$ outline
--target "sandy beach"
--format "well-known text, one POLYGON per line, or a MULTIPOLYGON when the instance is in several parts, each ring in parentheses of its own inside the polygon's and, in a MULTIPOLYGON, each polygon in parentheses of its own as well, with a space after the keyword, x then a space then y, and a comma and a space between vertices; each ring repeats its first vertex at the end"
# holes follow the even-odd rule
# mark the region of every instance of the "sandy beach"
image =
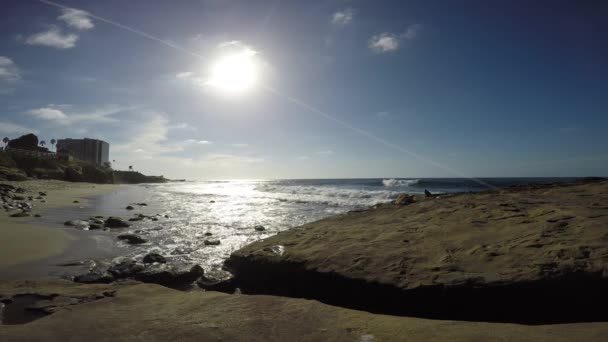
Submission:
MULTIPOLYGON (((43 259, 63 253, 76 238, 60 227, 50 227, 36 222, 41 220, 33 216, 16 218, 10 216, 11 212, 1 210, 0 215, 0 233, 2 237, 0 241, 0 272, 5 268, 16 265, 43 259)), ((46 193, 45 202, 35 199, 31 201, 34 206, 31 213, 33 215, 37 214, 44 215, 47 210, 52 209, 89 206, 91 198, 116 190, 119 185, 103 184, 78 183, 50 180, 32 180, 21 182, 2 182, 16 187, 20 187, 26 190, 25 196, 38 196, 39 191, 46 193)))

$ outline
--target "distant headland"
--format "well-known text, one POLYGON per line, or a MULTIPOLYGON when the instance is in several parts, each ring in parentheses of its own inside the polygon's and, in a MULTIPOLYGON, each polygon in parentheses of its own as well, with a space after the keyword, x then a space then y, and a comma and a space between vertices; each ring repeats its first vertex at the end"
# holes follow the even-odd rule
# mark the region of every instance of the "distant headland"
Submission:
POLYGON ((3 138, 4 147, 0 151, 0 180, 21 181, 31 179, 50 179, 74 182, 86 182, 108 184, 114 184, 125 183, 129 184, 144 183, 162 183, 170 181, 162 176, 148 176, 133 170, 130 166, 128 171, 113 170, 109 157, 109 144, 103 140, 85 138, 81 139, 75 139, 69 138, 50 141, 51 145, 56 147, 56 151, 52 151, 45 147, 47 141, 39 140, 35 134, 31 133, 15 139, 3 138))

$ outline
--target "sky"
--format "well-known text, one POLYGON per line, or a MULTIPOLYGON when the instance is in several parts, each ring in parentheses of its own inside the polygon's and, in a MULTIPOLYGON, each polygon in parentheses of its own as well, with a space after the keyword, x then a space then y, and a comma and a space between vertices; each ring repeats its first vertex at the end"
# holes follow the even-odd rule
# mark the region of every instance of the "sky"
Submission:
MULTIPOLYGON (((433 177, 608 176, 608 1, 394 1, 338 0, 312 1, 279 0, 73 1, 0 0, 0 136, 14 138, 33 131, 43 140, 86 137, 108 141, 114 169, 126 169, 130 165, 140 172, 173 178, 218 179, 433 177), (255 81, 244 91, 223 91, 212 80, 218 63, 235 54, 246 54, 255 67, 255 81)), ((228 68, 240 81, 245 72, 231 64, 228 68)))

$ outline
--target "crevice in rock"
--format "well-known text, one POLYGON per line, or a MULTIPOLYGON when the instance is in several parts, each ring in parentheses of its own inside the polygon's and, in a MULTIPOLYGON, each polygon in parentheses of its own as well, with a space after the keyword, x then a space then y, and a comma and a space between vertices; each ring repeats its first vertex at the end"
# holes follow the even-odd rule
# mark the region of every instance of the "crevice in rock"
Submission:
POLYGON ((511 323, 534 325, 608 321, 608 290, 608 281, 599 274, 580 272, 547 276, 535 281, 492 284, 488 284, 480 280, 448 287, 439 285, 406 290, 389 285, 348 278, 338 274, 306 270, 303 264, 291 262, 270 262, 266 259, 251 259, 233 256, 226 263, 226 267, 235 274, 235 283, 244 294, 264 294, 317 300, 327 304, 375 313, 433 319, 511 323))

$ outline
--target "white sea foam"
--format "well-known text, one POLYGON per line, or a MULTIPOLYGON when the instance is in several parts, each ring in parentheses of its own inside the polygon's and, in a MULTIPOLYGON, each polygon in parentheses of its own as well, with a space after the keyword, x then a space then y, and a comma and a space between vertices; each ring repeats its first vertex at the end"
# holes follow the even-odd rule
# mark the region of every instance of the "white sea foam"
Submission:
POLYGON ((399 187, 410 186, 415 184, 420 180, 416 179, 407 180, 395 179, 383 179, 382 182, 385 187, 399 187))

